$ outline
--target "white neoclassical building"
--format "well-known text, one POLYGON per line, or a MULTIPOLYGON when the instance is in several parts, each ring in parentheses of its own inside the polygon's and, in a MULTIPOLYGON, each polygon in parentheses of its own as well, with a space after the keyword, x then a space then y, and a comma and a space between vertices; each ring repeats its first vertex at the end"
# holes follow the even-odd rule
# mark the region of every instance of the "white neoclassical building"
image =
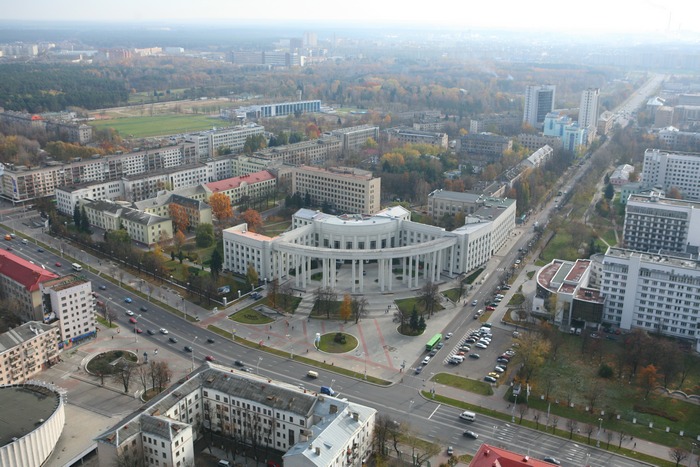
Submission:
POLYGON ((428 282, 439 282, 442 275, 452 277, 472 270, 484 264, 507 240, 511 230, 515 227, 515 200, 495 199, 465 219, 465 225, 449 232, 442 228, 410 221, 410 212, 399 206, 388 208, 373 215, 348 215, 334 216, 302 208, 294 215, 292 229, 274 238, 252 232, 243 224, 224 230, 224 267, 236 273, 245 274, 249 265, 253 266, 260 277, 266 279, 293 280, 296 288, 306 290, 313 275, 320 273, 320 285, 344 288, 353 293, 365 293, 365 285, 376 284, 380 292, 391 291, 397 286, 417 288, 428 282), (349 263, 349 278, 346 270, 343 274, 345 281, 339 282, 339 267, 349 263))

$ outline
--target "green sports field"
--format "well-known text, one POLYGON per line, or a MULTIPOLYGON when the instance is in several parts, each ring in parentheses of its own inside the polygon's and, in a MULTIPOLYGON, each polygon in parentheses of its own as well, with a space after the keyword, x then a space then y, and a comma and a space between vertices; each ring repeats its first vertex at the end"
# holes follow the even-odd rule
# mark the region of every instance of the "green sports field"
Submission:
POLYGON ((223 127, 231 124, 223 120, 202 115, 160 115, 151 117, 129 117, 98 121, 94 121, 90 123, 93 127, 100 129, 107 128, 112 128, 118 132, 122 137, 131 138, 147 137, 173 134, 210 129, 213 127, 223 127))

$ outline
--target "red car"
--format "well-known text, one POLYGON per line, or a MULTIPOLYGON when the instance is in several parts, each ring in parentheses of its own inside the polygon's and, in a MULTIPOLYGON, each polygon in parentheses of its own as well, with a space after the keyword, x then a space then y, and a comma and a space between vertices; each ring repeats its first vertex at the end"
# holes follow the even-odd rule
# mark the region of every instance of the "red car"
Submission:
POLYGON ((130 319, 129 317, 129 322, 133 324, 136 324, 137 322, 136 318, 132 317, 130 319))
POLYGON ((59 262, 56 262, 55 265, 56 267, 60 267, 63 265, 59 262))
POLYGON ((213 361, 215 360, 213 356, 209 355, 208 354, 205 358, 206 361, 213 361))
POLYGON ((486 309, 488 311, 494 311, 495 309, 495 307, 491 306, 487 306, 486 309))
POLYGON ((135 328, 135 332, 139 334, 141 334, 143 332, 142 329, 138 328, 135 328))

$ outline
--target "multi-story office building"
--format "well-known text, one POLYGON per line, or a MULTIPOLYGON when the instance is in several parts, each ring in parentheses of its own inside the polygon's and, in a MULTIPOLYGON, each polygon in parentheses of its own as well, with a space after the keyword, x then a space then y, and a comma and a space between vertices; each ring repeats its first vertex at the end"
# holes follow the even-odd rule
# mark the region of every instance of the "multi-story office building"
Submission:
POLYGON ((628 199, 625 211, 623 242, 626 249, 655 253, 662 252, 670 254, 675 253, 686 253, 697 254, 700 247, 700 203, 689 201, 666 198, 656 195, 649 195, 631 194, 628 199))
POLYGON ((601 292, 605 299, 605 308, 604 321, 614 324, 624 330, 638 328, 677 338, 693 340, 697 350, 700 351, 700 329, 698 325, 700 314, 700 262, 692 258, 666 254, 648 253, 616 248, 609 248, 604 257, 601 292))
POLYGON ((269 171, 262 171, 206 184, 205 187, 211 194, 222 193, 229 197, 232 204, 236 205, 241 203, 244 196, 251 200, 262 198, 274 192, 276 185, 276 178, 269 171))
POLYGON ((438 146, 447 150, 449 144, 448 135, 445 133, 420 131, 409 128, 393 128, 386 130, 387 137, 390 142, 396 142, 402 144, 426 144, 438 146))
POLYGON ((460 137, 460 151, 469 154, 477 154, 487 156, 493 158, 499 158, 507 151, 512 149, 512 140, 507 137, 490 133, 470 133, 460 137))
POLYGON ((397 206, 372 215, 349 215, 333 216, 305 209, 296 212, 293 224, 297 227, 274 238, 248 231, 247 225, 243 224, 224 230, 224 266, 234 272, 243 274, 251 264, 261 277, 287 279, 291 270, 297 271, 294 277, 296 287, 306 289, 312 279, 311 263, 320 263, 322 272, 321 286, 339 286, 352 293, 363 293, 366 283, 382 292, 393 290, 394 275, 401 276, 400 282, 409 289, 420 287, 422 282, 437 282, 443 274, 450 277, 469 271, 483 264, 504 244, 515 225, 515 201, 499 199, 467 218, 465 225, 450 232, 438 227, 412 222, 406 210, 397 206), (350 280, 342 285, 337 283, 336 263, 350 263, 350 280))
POLYGON ((298 193, 303 197, 309 196, 313 205, 320 206, 326 204, 337 212, 348 213, 373 214, 379 210, 381 193, 381 178, 374 177, 371 172, 347 167, 338 167, 326 169, 308 166, 292 168, 292 193, 298 193))
POLYGON ((522 118, 519 114, 511 113, 504 113, 502 114, 488 114, 480 115, 470 120, 469 133, 474 133, 491 132, 501 134, 515 134, 522 128, 522 118))
POLYGON ((44 315, 42 307, 42 296, 40 288, 40 283, 58 278, 58 276, 50 271, 19 257, 4 249, 0 249, 0 286, 5 297, 15 300, 20 304, 23 313, 22 318, 27 321, 32 320, 43 321, 44 315))
POLYGON ((132 240, 150 246, 156 243, 171 239, 173 235, 172 222, 170 218, 143 212, 125 205, 105 200, 92 201, 88 200, 81 200, 80 202, 85 211, 91 225, 106 231, 117 230, 123 227, 128 233, 132 240))
POLYGON ((321 112, 321 100, 311 100, 305 101, 287 102, 248 106, 239 108, 234 111, 239 118, 251 118, 255 119, 262 118, 267 118, 307 113, 321 112))
POLYGON ((362 465, 371 453, 376 410, 353 402, 312 392, 302 388, 215 364, 208 363, 146 404, 144 410, 133 413, 96 438, 100 465, 112 465, 119 459, 124 459, 130 464, 184 466, 194 464, 194 441, 202 429, 213 431, 224 437, 233 437, 246 443, 252 438, 256 438, 256 445, 282 453, 285 467, 316 467, 362 465))
POLYGON ((683 150, 696 151, 700 150, 700 132, 692 132, 680 131, 674 127, 670 126, 665 128, 660 129, 657 134, 660 142, 662 142, 664 148, 672 151, 683 150))
POLYGON ((86 182, 96 182, 115 181, 127 176, 142 174, 148 172, 191 164, 197 161, 194 145, 184 144, 137 152, 101 157, 96 157, 68 163, 51 162, 44 167, 30 169, 24 166, 0 165, 0 171, 2 179, 2 196, 14 202, 20 202, 47 196, 54 196, 56 187, 77 185, 86 182))
MULTIPOLYGON (((552 112, 546 115, 543 128, 544 136, 557 137, 561 140, 561 146, 570 151, 574 151, 580 147, 588 145, 588 139, 589 129, 583 128, 569 117, 563 114, 552 112)), ((590 131, 594 131, 593 127, 590 131)))
POLYGON ((148 173, 125 177, 122 179, 124 187, 124 196, 127 201, 139 201, 154 197, 166 190, 174 190, 193 186, 211 181, 209 167, 204 163, 195 163, 176 168, 172 168, 150 171, 148 173))
POLYGON ((22 383, 30 379, 36 374, 50 365, 58 361, 59 353, 58 344, 60 339, 59 330, 56 326, 49 325, 38 321, 30 321, 0 335, 0 386, 22 383))
POLYGON ((83 277, 75 274, 43 282, 40 287, 43 296, 44 308, 44 321, 49 322, 56 322, 60 331, 61 347, 65 348, 78 343, 82 340, 94 336, 96 332, 95 309, 91 282, 83 277))
POLYGON ((600 135, 607 135, 612 129, 613 125, 615 121, 615 114, 610 111, 603 111, 599 117, 597 123, 597 133, 600 135))
POLYGON ((597 126, 599 115, 598 111, 599 107, 600 90, 597 88, 589 88, 582 92, 579 111, 578 122, 580 127, 589 129, 589 134, 596 135, 594 130, 597 126))
POLYGON ((521 167, 534 168, 540 167, 546 163, 551 160, 554 154, 554 150, 550 146, 546 145, 535 151, 527 158, 520 163, 521 167))
POLYGON ((700 201, 700 185, 698 181, 700 177, 700 153, 686 153, 665 151, 657 149, 647 149, 645 152, 641 179, 650 186, 659 186, 667 192, 672 188, 677 188, 681 193, 684 199, 695 201, 700 201))
POLYGON ((535 128, 542 127, 546 115, 554 110, 555 96, 555 91, 556 87, 553 85, 530 85, 526 87, 524 107, 523 122, 535 128))
POLYGON ((327 135, 336 137, 342 139, 342 151, 344 155, 352 151, 356 151, 366 144, 367 140, 371 138, 377 141, 379 137, 379 127, 368 125, 361 125, 352 127, 342 128, 330 131, 327 135))
MULTIPOLYGON (((194 229, 203 223, 212 224, 212 208, 204 201, 181 195, 176 192, 169 192, 157 197, 133 203, 133 207, 141 211, 161 217, 170 217, 170 206, 174 204, 183 208, 187 214, 190 228, 194 229)), ((202 190, 203 196, 202 200, 206 198, 206 191, 202 190)))
POLYGON ((104 199, 111 200, 120 200, 125 199, 124 186, 123 180, 115 180, 117 181, 95 182, 88 182, 76 185, 59 187, 55 188, 56 206, 57 210, 66 215, 72 215, 75 207, 81 199, 100 200, 104 199))
POLYGON ((195 144, 198 157, 202 160, 216 157, 221 153, 225 151, 229 151, 234 154, 242 152, 246 141, 248 137, 264 134, 265 130, 263 126, 253 123, 225 128, 218 128, 206 131, 188 134, 185 136, 185 140, 195 144))

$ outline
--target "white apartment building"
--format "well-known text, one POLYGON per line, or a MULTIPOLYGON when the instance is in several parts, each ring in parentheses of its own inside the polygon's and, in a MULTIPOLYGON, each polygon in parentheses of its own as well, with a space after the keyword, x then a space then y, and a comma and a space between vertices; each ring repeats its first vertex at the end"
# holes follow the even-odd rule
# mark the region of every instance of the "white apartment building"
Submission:
POLYGON ((45 320, 52 322, 56 321, 60 330, 61 346, 65 348, 77 343, 81 340, 95 335, 96 331, 95 308, 91 282, 83 277, 75 274, 74 274, 44 282, 40 285, 44 303, 45 320))
POLYGON ((124 185, 121 179, 116 181, 96 182, 92 182, 76 185, 59 187, 55 189, 56 205, 58 211, 66 215, 72 215, 75 207, 81 199, 100 200, 104 199, 111 200, 118 200, 125 199, 124 185))
POLYGON ((377 410, 358 404, 320 394, 292 385, 276 381, 209 362, 147 404, 143 410, 130 415, 96 438, 100 465, 113 465, 118 457, 136 464, 153 465, 185 466, 194 464, 193 445, 201 428, 209 429, 225 437, 235 437, 241 442, 248 444, 253 436, 258 439, 258 445, 283 452, 284 465, 295 467, 361 466, 372 451, 372 437, 377 410))
POLYGON ((526 89, 525 94, 523 122, 528 124, 534 128, 542 127, 546 115, 554 110, 555 96, 556 85, 529 85, 526 89))
POLYGON ((694 340, 696 351, 700 351, 700 334, 698 324, 700 313, 700 262, 695 259, 677 256, 653 254, 615 248, 609 248, 604 257, 601 291, 605 301, 604 321, 614 324, 624 330, 638 328, 678 338, 694 340))
POLYGON ((291 169, 292 177, 292 193, 298 193, 303 197, 309 194, 313 206, 327 204, 337 212, 349 213, 372 214, 380 210, 381 178, 373 176, 371 172, 347 167, 338 167, 326 169, 318 167, 302 166, 291 169))
POLYGON ((44 167, 30 169, 24 166, 15 166, 4 164, 0 167, 0 177, 2 177, 2 196, 14 202, 20 202, 46 196, 53 196, 57 187, 76 185, 87 182, 115 181, 127 176, 185 165, 196 162, 195 148, 191 143, 131 153, 92 158, 68 163, 51 162, 44 167))
POLYGON ((595 135, 595 129, 597 126, 599 115, 599 106, 600 90, 597 88, 589 88, 582 92, 579 110, 578 123, 583 128, 589 128, 589 135, 595 135))
POLYGON ((698 254, 700 247, 700 202, 671 199, 654 194, 647 195, 633 194, 628 197, 625 213, 623 237, 623 242, 626 249, 635 250, 644 252, 684 253, 698 254))
POLYGON ((58 345, 60 338, 58 327, 35 321, 30 321, 0 335, 0 386, 23 383, 45 368, 58 361, 59 352, 58 345))
POLYGON ((328 135, 342 139, 342 150, 344 154, 346 154, 351 151, 355 151, 363 147, 369 138, 371 138, 377 141, 379 137, 379 127, 368 125, 361 125, 350 127, 337 129, 329 132, 328 135))
POLYGON ((342 143, 341 139, 334 137, 323 137, 318 139, 309 141, 305 141, 282 146, 267 148, 257 152, 253 155, 257 158, 280 162, 293 165, 321 165, 330 159, 336 158, 340 156, 342 151, 342 143))
POLYGON ((173 231, 171 219, 135 209, 126 205, 104 200, 91 201, 82 199, 81 206, 85 208, 85 212, 91 225, 106 231, 119 230, 122 225, 132 240, 150 246, 162 241, 172 239, 173 231))
POLYGON ((185 140, 195 144, 198 158, 204 160, 217 157, 222 150, 229 150, 234 154, 242 152, 247 138, 264 133, 265 130, 263 126, 253 123, 248 124, 223 128, 217 128, 207 131, 192 133, 185 135, 185 140))
POLYGON ((700 201, 700 185, 698 181, 700 177, 700 154, 664 151, 657 149, 647 149, 645 153, 641 178, 648 186, 660 186, 668 193, 669 189, 673 187, 679 189, 684 199, 695 201, 700 201))
POLYGON ((484 264, 505 242, 515 225, 515 202, 511 200, 501 200, 482 210, 486 216, 469 215, 465 225, 451 232, 438 227, 412 222, 408 211, 399 206, 386 209, 373 215, 348 215, 334 216, 306 209, 299 210, 294 216, 293 229, 273 238, 248 231, 246 223, 223 230, 224 250, 224 267, 236 273, 245 274, 249 265, 253 265, 260 277, 283 280, 292 279, 288 271, 297 270, 294 279, 296 288, 307 289, 312 276, 312 263, 321 264, 321 287, 338 285, 353 293, 364 293, 365 286, 376 287, 382 292, 393 290, 395 276, 401 276, 400 284, 410 289, 419 288, 423 282, 437 282, 443 274, 449 277, 464 273, 484 264), (350 263, 350 279, 337 285, 337 263, 350 263))
POLYGON ((438 146, 444 149, 448 148, 449 141, 447 133, 435 132, 430 132, 415 130, 411 128, 392 128, 385 131, 389 142, 395 142, 403 144, 426 144, 438 146))

